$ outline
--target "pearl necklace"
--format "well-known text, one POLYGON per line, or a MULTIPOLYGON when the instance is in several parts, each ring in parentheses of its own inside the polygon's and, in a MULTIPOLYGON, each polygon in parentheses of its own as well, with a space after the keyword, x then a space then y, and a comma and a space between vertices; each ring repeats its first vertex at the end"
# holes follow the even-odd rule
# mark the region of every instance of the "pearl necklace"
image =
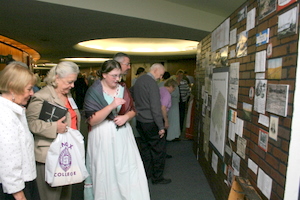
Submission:
POLYGON ((114 98, 118 96, 119 92, 119 86, 121 85, 118 85, 116 89, 116 91, 114 95, 112 95, 107 92, 103 89, 103 92, 107 95, 114 98))

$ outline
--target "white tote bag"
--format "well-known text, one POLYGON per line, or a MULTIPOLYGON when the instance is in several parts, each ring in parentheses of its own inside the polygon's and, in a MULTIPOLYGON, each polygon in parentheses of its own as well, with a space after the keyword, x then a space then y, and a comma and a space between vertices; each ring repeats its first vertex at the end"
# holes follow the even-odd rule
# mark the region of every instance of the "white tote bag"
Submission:
POLYGON ((62 134, 58 134, 57 138, 51 144, 47 154, 45 165, 45 181, 52 187, 54 187, 79 183, 85 180, 89 176, 85 164, 85 154, 83 137, 81 133, 77 130, 69 128, 67 132, 62 134))

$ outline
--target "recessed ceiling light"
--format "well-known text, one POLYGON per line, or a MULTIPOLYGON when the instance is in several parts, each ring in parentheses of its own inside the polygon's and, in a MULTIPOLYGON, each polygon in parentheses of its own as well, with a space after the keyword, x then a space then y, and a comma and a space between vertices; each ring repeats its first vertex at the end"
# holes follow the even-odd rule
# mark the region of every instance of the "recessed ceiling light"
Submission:
POLYGON ((41 64, 37 64, 36 67, 52 67, 57 65, 57 63, 39 63, 41 64))
POLYGON ((135 55, 180 55, 195 54, 197 49, 198 41, 183 40, 178 39, 158 38, 112 38, 108 39, 100 39, 81 42, 76 45, 75 44, 75 48, 83 51, 98 53, 106 53, 110 54, 122 51, 128 53, 135 55))
POLYGON ((65 59, 61 59, 61 61, 70 61, 78 63, 97 63, 106 62, 104 61, 109 60, 109 58, 63 58, 65 59))

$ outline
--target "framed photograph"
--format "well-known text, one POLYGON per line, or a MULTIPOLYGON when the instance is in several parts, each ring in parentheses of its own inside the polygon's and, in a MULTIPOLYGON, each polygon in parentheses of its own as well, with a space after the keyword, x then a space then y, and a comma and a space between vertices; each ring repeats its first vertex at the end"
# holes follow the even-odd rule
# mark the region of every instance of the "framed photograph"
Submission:
POLYGON ((278 16, 278 34, 277 34, 279 39, 296 34, 297 34, 298 24, 298 6, 295 7, 282 14, 278 16))
POLYGON ((265 17, 270 14, 276 10, 277 2, 276 0, 260 0, 258 1, 259 11, 259 19, 261 19, 265 17))
POLYGON ((258 146, 266 152, 267 152, 268 146, 268 140, 269 136, 268 132, 262 129, 259 129, 259 133, 258 146))

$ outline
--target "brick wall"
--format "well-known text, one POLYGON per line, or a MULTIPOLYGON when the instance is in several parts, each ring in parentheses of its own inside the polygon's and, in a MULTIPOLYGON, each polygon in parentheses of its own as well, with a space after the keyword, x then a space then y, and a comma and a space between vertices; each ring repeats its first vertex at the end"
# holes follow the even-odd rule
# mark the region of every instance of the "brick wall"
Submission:
MULTIPOLYGON (((266 71, 266 79, 268 84, 289 84, 287 117, 279 116, 278 138, 277 141, 269 138, 267 153, 258 146, 259 128, 269 132, 269 128, 257 122, 260 114, 252 109, 252 120, 248 121, 244 120, 243 137, 247 140, 246 155, 245 159, 241 158, 240 169, 240 176, 244 177, 249 179, 251 183, 263 199, 267 199, 257 186, 257 174, 253 173, 248 167, 248 158, 254 161, 272 180, 272 187, 270 199, 275 200, 283 199, 284 195, 289 146, 291 130, 291 125, 295 84, 298 49, 298 34, 279 39, 277 35, 278 23, 278 16, 296 6, 297 2, 287 7, 280 11, 276 11, 261 19, 258 19, 259 8, 257 0, 249 0, 230 16, 230 30, 237 28, 237 35, 246 29, 246 18, 238 23, 237 17, 240 10, 246 6, 248 11, 256 7, 255 27, 248 32, 248 51, 247 56, 229 59, 229 63, 240 62, 238 101, 237 109, 227 108, 237 111, 237 117, 242 118, 243 112, 243 102, 250 104, 254 106, 254 99, 251 100, 248 95, 250 87, 255 87, 255 53, 267 49, 267 44, 256 47, 256 34, 268 28, 270 29, 270 35, 269 42, 273 45, 271 58, 282 58, 282 72, 281 79, 275 80, 268 79, 266 71)), ((194 90, 194 94, 196 98, 196 112, 194 130, 195 139, 194 150, 215 195, 216 199, 227 199, 231 188, 223 182, 228 179, 225 171, 224 173, 224 166, 231 165, 232 160, 231 155, 224 153, 224 157, 218 157, 218 170, 216 174, 211 166, 212 151, 215 151, 211 143, 208 144, 208 151, 205 150, 205 144, 207 140, 204 133, 209 125, 206 121, 210 116, 210 112, 207 110, 203 116, 202 109, 203 100, 199 92, 205 84, 204 80, 205 76, 204 60, 207 54, 211 55, 211 35, 208 35, 205 39, 200 42, 197 58, 196 76, 196 84, 194 90)), ((231 143, 233 152, 237 151, 237 145, 236 141, 231 143)), ((228 51, 236 49, 236 44, 229 46, 228 51)), ((226 144, 228 143, 228 121, 227 119, 226 144)), ((274 114, 266 111, 264 115, 269 116, 274 114)))

